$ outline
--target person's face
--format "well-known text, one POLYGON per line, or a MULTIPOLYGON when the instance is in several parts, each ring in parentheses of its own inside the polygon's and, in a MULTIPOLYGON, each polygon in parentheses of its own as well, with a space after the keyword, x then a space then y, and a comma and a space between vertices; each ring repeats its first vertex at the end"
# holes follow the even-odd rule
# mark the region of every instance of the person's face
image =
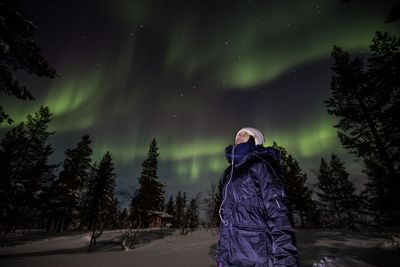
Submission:
POLYGON ((247 132, 243 131, 239 133, 235 141, 235 145, 239 145, 238 144, 247 142, 249 140, 250 136, 247 132))

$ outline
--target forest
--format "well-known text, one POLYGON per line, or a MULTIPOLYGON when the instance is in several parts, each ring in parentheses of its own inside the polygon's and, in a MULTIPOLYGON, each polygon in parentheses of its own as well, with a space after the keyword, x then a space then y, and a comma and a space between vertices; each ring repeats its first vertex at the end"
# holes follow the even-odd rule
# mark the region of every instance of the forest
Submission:
MULTIPOLYGON (((142 170, 137 183, 136 190, 120 195, 116 191, 116 180, 118 173, 114 166, 112 155, 109 151, 96 163, 93 159, 90 135, 83 135, 73 148, 66 149, 64 160, 59 163, 51 163, 49 159, 55 151, 48 139, 57 133, 48 129, 53 116, 48 107, 42 106, 36 113, 27 115, 26 120, 16 125, 4 109, 0 105, 0 124, 11 124, 11 128, 1 137, 0 148, 0 230, 3 235, 20 230, 24 231, 39 229, 45 232, 65 232, 90 230, 94 241, 106 229, 128 229, 132 233, 137 229, 148 228, 151 222, 151 212, 158 211, 173 217, 169 227, 180 229, 181 235, 195 230, 200 226, 214 228, 219 226, 218 210, 221 202, 221 185, 212 183, 208 191, 189 198, 186 193, 180 191, 166 200, 165 185, 158 175, 158 147, 156 138, 150 143, 147 157, 143 159, 142 170), (129 207, 121 208, 121 197, 129 198, 129 207), (204 210, 205 220, 200 219, 200 210, 204 210)), ((327 113, 336 118, 338 122, 335 127, 342 146, 363 164, 364 183, 363 188, 356 188, 343 161, 334 153, 316 163, 318 171, 316 184, 311 185, 306 174, 290 151, 275 142, 273 146, 281 151, 281 165, 294 224, 299 229, 316 229, 345 228, 355 232, 369 225, 379 229, 400 227, 400 134, 400 38, 387 32, 376 32, 370 45, 368 56, 353 55, 336 45, 332 50, 332 76, 330 84, 331 96, 324 102, 327 113)), ((9 18, 6 24, 1 21, 0 82, 0 92, 23 100, 34 99, 27 87, 16 80, 14 73, 20 71, 34 74, 39 77, 55 78, 59 74, 45 61, 36 43, 27 41, 34 36, 34 27, 14 11, 18 8, 9 3, 5 9, 2 2, 2 16, 9 18)))

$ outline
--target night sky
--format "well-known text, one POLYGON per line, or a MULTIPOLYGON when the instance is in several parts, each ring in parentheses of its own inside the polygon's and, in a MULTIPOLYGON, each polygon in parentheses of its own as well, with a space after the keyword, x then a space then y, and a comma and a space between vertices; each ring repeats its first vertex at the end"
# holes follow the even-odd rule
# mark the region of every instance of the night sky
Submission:
MULTIPOLYGON (((47 61, 61 76, 55 79, 40 78, 19 73, 19 80, 29 88, 36 100, 28 102, 2 95, 1 104, 17 123, 24 120, 27 114, 38 110, 40 105, 47 105, 55 116, 50 128, 56 131, 51 141, 56 151, 51 162, 63 161, 65 149, 74 147, 84 133, 91 136, 95 160, 100 159, 108 149, 111 153, 116 166, 118 188, 125 190, 136 185, 151 139, 156 137, 159 148, 159 178, 166 183, 167 196, 183 189, 191 195, 208 189, 212 181, 217 182, 227 163, 224 154, 225 147, 232 142, 238 129, 248 126, 260 129, 265 135, 267 146, 275 141, 286 148, 299 162, 308 175, 310 184, 314 183, 321 156, 328 158, 332 152, 337 153, 351 173, 351 179, 358 185, 364 183, 360 162, 341 148, 334 127, 335 119, 327 114, 323 103, 330 95, 329 84, 332 74, 330 53, 334 44, 355 55, 368 56, 368 48, 377 29, 399 34, 399 23, 383 23, 393 1, 353 1, 343 4, 338 0, 210 1, 102 0, 36 1, 24 0, 22 7, 38 28, 35 39, 47 61)), ((9 126, 1 125, 1 137, 9 126)))

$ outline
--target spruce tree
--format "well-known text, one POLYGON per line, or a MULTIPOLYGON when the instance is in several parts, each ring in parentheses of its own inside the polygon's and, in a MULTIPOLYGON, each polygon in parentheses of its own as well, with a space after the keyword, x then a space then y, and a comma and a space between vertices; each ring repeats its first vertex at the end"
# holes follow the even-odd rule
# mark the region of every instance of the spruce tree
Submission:
MULTIPOLYGON (((312 199, 312 195, 313 191, 306 185, 307 179, 306 173, 303 173, 301 168, 298 162, 292 155, 287 152, 285 148, 278 146, 276 142, 274 142, 273 147, 281 152, 281 161, 280 163, 283 174, 283 183, 285 187, 289 202, 289 206, 293 213, 294 217, 298 219, 301 228, 313 226, 315 225, 315 206, 312 199)), ((297 220, 293 222, 297 225, 297 220)))
POLYGON ((212 228, 219 227, 219 210, 221 203, 221 194, 222 186, 219 182, 218 186, 212 182, 210 186, 210 190, 207 192, 208 196, 209 197, 204 200, 205 203, 208 221, 209 221, 209 227, 212 228))
MULTIPOLYGON (((37 210, 36 207, 40 207, 43 203, 40 203, 40 198, 43 192, 43 188, 49 183, 50 176, 56 165, 48 163, 49 157, 53 154, 54 150, 49 141, 50 136, 56 132, 49 130, 49 124, 52 120, 49 108, 41 106, 38 111, 33 116, 28 113, 26 125, 30 147, 28 152, 30 163, 29 173, 26 181, 27 188, 31 195, 26 198, 26 200, 30 205, 32 210, 37 210)), ((25 168, 28 169, 27 165, 25 168)))
POLYGON ((355 225, 355 219, 357 216, 357 210, 360 206, 360 203, 355 193, 355 189, 353 183, 349 179, 349 174, 346 170, 343 162, 334 154, 331 155, 330 165, 331 173, 333 180, 337 181, 339 188, 339 199, 340 211, 343 215, 345 225, 350 229, 354 229, 355 225))
POLYGON ((391 201, 394 189, 391 189, 392 184, 385 178, 385 173, 382 173, 382 168, 375 163, 371 161, 365 164, 367 165, 367 170, 366 172, 368 176, 368 181, 365 185, 365 190, 361 192, 364 202, 363 208, 364 207, 363 211, 368 217, 372 217, 375 224, 380 225, 395 225, 396 221, 397 209, 392 205, 396 204, 391 201))
POLYGON ((325 208, 323 211, 324 217, 328 219, 326 223, 331 223, 336 221, 336 225, 342 226, 346 226, 351 229, 354 229, 355 219, 357 215, 356 210, 360 205, 359 199, 355 194, 355 188, 349 179, 349 175, 346 171, 344 164, 335 154, 332 154, 329 164, 322 157, 318 177, 318 181, 317 185, 320 190, 317 194, 325 208), (334 220, 334 215, 337 219, 334 220))
POLYGON ((173 215, 173 226, 176 228, 180 228, 182 223, 181 222, 182 214, 184 210, 182 202, 182 195, 180 190, 179 190, 176 195, 175 199, 175 203, 173 215))
POLYGON ((311 211, 312 205, 312 198, 311 200, 312 191, 306 184, 307 178, 307 174, 303 173, 297 161, 289 154, 286 160, 286 164, 288 172, 286 174, 288 193, 288 197, 291 204, 292 202, 292 208, 294 213, 297 214, 300 220, 300 227, 305 228, 309 222, 307 222, 309 216, 311 211))
POLYGON ((180 230, 181 234, 186 234, 186 230, 188 229, 188 219, 187 215, 188 215, 187 211, 188 207, 187 202, 187 197, 186 192, 183 192, 181 200, 181 214, 178 214, 179 217, 180 215, 180 230))
MULTIPOLYGON (((57 76, 56 72, 49 65, 43 57, 39 48, 34 41, 35 30, 36 28, 31 20, 20 7, 20 1, 16 0, 4 0, 0 2, 0 15, 1 19, 0 24, 0 92, 15 96, 20 99, 29 100, 34 99, 29 90, 23 85, 19 84, 15 77, 17 72, 21 71, 41 77, 46 77, 53 78, 57 76)), ((0 105, 0 126, 5 119, 8 123, 12 122, 11 118, 6 114, 0 105)))
POLYGON ((170 197, 167 203, 165 208, 165 212, 171 215, 173 215, 174 211, 174 207, 175 205, 174 203, 173 196, 170 196, 170 197))
POLYGON ((175 199, 174 221, 174 225, 175 227, 181 229, 183 232, 183 230, 186 226, 185 227, 186 222, 185 218, 187 201, 185 192, 184 191, 183 195, 181 191, 178 191, 178 192, 175 199))
POLYGON ((89 186, 87 207, 88 221, 89 229, 94 230, 92 231, 99 230, 101 231, 108 227, 110 227, 114 224, 116 216, 116 209, 118 209, 118 203, 117 203, 114 195, 116 174, 115 173, 111 155, 108 151, 103 157, 96 168, 94 177, 91 178, 89 186))
POLYGON ((338 131, 338 135, 344 148, 365 161, 365 172, 368 176, 367 193, 377 218, 382 217, 379 221, 389 225, 400 225, 400 201, 398 197, 400 190, 400 125, 400 74, 400 38, 386 33, 377 32, 370 47, 372 56, 368 60, 367 64, 359 57, 351 59, 349 54, 339 47, 335 47, 332 52, 332 56, 335 62, 333 68, 334 73, 331 82, 332 96, 325 102, 328 113, 339 118, 339 123, 335 126, 338 131), (379 209, 384 206, 384 210, 379 209))
POLYGON ((42 202, 43 204, 41 208, 41 215, 43 228, 47 232, 56 228, 58 222, 60 221, 58 217, 59 215, 59 199, 57 181, 57 175, 53 174, 49 181, 48 185, 44 187, 42 197, 42 202))
POLYGON ((150 222, 150 215, 149 217, 151 211, 159 211, 163 210, 164 206, 164 197, 163 184, 159 181, 157 173, 158 167, 158 159, 157 159, 159 155, 158 150, 156 139, 153 139, 150 145, 147 157, 144 161, 142 165, 143 169, 141 175, 138 180, 139 182, 139 187, 133 199, 132 198, 131 206, 135 205, 137 207, 132 210, 138 210, 139 214, 142 219, 144 228, 148 226, 150 222))
POLYGON ((125 208, 120 212, 119 219, 119 228, 122 229, 130 228, 130 222, 128 210, 125 208))
POLYGON ((57 183, 58 220, 65 230, 69 228, 72 223, 77 227, 81 222, 84 202, 88 189, 89 177, 91 173, 91 157, 93 152, 90 146, 91 142, 89 135, 83 135, 81 140, 74 149, 67 149, 65 152, 66 157, 63 163, 63 169, 60 173, 57 183))
POLYGON ((24 123, 20 123, 9 131, 5 133, 5 136, 1 142, 0 159, 0 200, 1 214, 0 212, 2 227, 7 228, 8 231, 12 229, 17 222, 20 213, 19 209, 22 204, 19 200, 24 192, 25 191, 25 187, 23 183, 23 174, 22 172, 25 160, 26 151, 29 143, 24 123))
POLYGON ((7 231, 14 229, 18 226, 29 227, 39 219, 42 196, 44 187, 49 183, 50 174, 55 167, 47 162, 54 150, 48 142, 49 137, 55 133, 48 130, 48 125, 51 121, 51 114, 48 108, 43 106, 33 116, 28 114, 26 123, 21 123, 6 133, 4 138, 1 142, 0 156, 1 194, 2 202, 1 206, 2 210, 3 223, 8 224, 7 231))
POLYGON ((333 179, 332 175, 331 170, 327 161, 323 158, 321 158, 318 176, 317 177, 318 181, 317 186, 319 190, 317 192, 322 208, 321 212, 323 216, 325 226, 330 225, 333 223, 337 225, 343 225, 341 210, 339 200, 340 198, 339 193, 339 185, 336 180, 333 179))
POLYGON ((131 201, 129 207, 129 212, 130 228, 142 228, 143 226, 143 221, 141 217, 141 215, 137 202, 138 198, 137 197, 137 191, 136 191, 134 196, 132 196, 131 201))
MULTIPOLYGON (((108 211, 110 215, 109 216, 109 220, 108 224, 109 226, 108 228, 114 229, 118 229, 120 226, 120 221, 121 211, 119 205, 119 201, 117 197, 114 197, 114 200, 112 205, 110 205, 109 211, 108 211)), ((115 189, 115 185, 114 183, 114 187, 115 189)))
POLYGON ((189 231, 193 232, 194 231, 198 228, 199 224, 199 209, 197 201, 194 197, 190 201, 188 206, 187 209, 185 217, 187 221, 187 226, 189 230, 189 231))

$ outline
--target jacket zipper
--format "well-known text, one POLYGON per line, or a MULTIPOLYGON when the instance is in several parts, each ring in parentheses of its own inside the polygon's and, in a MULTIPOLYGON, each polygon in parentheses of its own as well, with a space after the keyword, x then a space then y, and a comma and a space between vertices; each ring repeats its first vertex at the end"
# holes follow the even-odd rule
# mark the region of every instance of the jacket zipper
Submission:
POLYGON ((281 208, 281 207, 277 199, 277 195, 275 193, 274 195, 274 199, 279 209, 281 208))

